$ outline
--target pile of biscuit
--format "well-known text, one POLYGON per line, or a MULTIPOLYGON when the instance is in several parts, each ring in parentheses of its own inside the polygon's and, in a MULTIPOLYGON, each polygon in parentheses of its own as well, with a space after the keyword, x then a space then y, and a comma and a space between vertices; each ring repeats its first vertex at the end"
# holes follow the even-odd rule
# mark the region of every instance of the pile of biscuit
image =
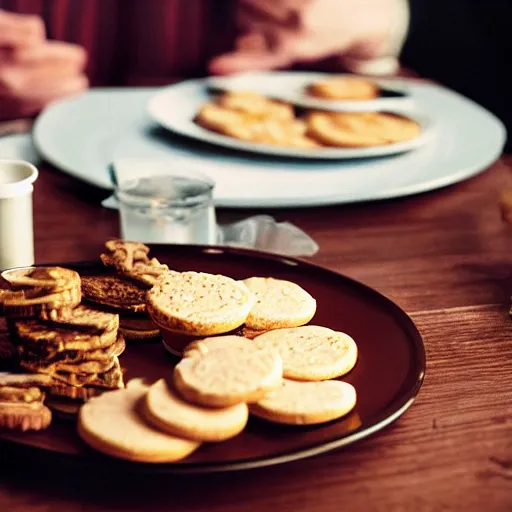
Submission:
POLYGON ((74 415, 86 400, 105 391, 124 387, 123 376, 118 358, 125 349, 125 341, 118 332, 119 320, 118 315, 95 309, 81 303, 81 280, 78 272, 60 267, 29 267, 29 268, 4 271, 2 277, 7 286, 0 291, 0 312, 4 315, 8 333, 1 335, 4 359, 8 357, 11 368, 17 369, 17 373, 4 374, 0 383, 0 395, 3 400, 0 417, 0 425, 23 430, 36 430, 47 427, 51 420, 50 409, 64 415, 74 415))
MULTIPOLYGON (((333 147, 371 147, 411 140, 420 134, 420 127, 417 122, 400 115, 381 112, 337 112, 325 110, 307 112, 303 115, 297 115, 292 105, 271 99, 250 91, 239 91, 221 93, 213 101, 202 106, 195 119, 196 123, 206 129, 243 141, 306 149, 312 149, 324 146, 333 147)), ((345 77, 336 77, 309 85, 307 89, 309 95, 328 100, 370 100, 378 96, 379 90, 377 86, 366 79, 345 77)))
POLYGON ((146 294, 160 276, 169 271, 168 266, 160 263, 157 259, 149 257, 149 247, 141 243, 115 239, 105 242, 106 251, 99 256, 107 269, 113 273, 106 274, 82 275, 82 292, 84 300, 104 309, 119 314, 119 332, 128 340, 140 340, 158 337, 160 333, 158 327, 151 321, 146 311, 146 294))
POLYGON ((126 388, 90 400, 79 410, 78 433, 92 448, 114 457, 149 463, 174 462, 187 457, 203 443, 220 442, 238 435, 245 429, 250 415, 273 422, 291 425, 319 424, 343 417, 356 406, 356 391, 351 384, 334 379, 348 373, 356 364, 358 351, 354 340, 346 334, 316 325, 305 325, 315 315, 316 300, 297 284, 283 280, 257 277, 236 281, 225 276, 194 272, 169 272, 148 291, 147 302, 150 315, 161 328, 179 336, 187 334, 193 339, 184 349, 182 359, 167 376, 149 385, 138 379, 128 382, 126 388), (226 334, 243 325, 251 330, 252 338, 226 334))

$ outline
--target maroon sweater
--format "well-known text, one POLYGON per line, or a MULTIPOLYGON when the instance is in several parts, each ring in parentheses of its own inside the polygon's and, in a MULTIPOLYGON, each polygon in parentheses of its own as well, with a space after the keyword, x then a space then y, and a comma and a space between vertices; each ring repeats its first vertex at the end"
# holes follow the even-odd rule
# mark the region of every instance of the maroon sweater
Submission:
POLYGON ((235 0, 0 0, 0 9, 21 13, 40 15, 45 21, 48 38, 77 43, 87 50, 89 57, 87 72, 92 85, 159 85, 185 78, 206 75, 206 66, 211 57, 232 49, 235 36, 234 11, 235 0))

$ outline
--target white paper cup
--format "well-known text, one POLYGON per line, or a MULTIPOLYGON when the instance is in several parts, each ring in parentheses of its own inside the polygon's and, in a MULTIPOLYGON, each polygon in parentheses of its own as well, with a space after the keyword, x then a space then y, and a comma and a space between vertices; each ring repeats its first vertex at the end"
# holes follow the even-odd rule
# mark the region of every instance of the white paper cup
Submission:
POLYGON ((32 201, 33 184, 38 176, 38 171, 32 164, 19 160, 0 160, 0 269, 22 266, 28 266, 34 263, 33 218, 32 201))

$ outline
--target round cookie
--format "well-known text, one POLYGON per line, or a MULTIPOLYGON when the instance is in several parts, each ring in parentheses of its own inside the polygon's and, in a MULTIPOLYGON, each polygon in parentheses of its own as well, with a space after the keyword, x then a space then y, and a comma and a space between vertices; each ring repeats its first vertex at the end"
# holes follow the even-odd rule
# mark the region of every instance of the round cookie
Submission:
POLYGON ((220 349, 214 350, 199 357, 187 357, 181 360, 174 369, 173 382, 176 389, 185 399, 193 403, 209 407, 226 407, 244 402, 248 403, 258 401, 269 391, 279 386, 282 376, 282 360, 275 351, 258 349, 253 346, 220 349))
POLYGON ((244 402, 225 408, 207 408, 191 404, 182 399, 173 389, 169 387, 164 379, 160 379, 149 388, 144 402, 143 413, 146 419, 153 425, 161 431, 187 439, 206 442, 217 442, 226 440, 239 434, 244 428, 248 419, 248 407, 244 402))
POLYGON ((244 114, 248 117, 256 119, 273 119, 281 121, 290 121, 294 119, 294 114, 293 107, 289 104, 276 101, 254 92, 248 91, 236 91, 228 92, 220 96, 217 100, 217 104, 225 108, 244 114))
POLYGON ((357 360, 357 347, 353 339, 345 333, 337 332, 324 327, 310 325, 293 328, 273 330, 256 337, 253 341, 257 347, 278 350, 283 362, 283 377, 291 379, 305 381, 317 381, 335 378, 348 373, 354 366, 357 360))
POLYGON ((250 126, 248 125, 247 120, 241 112, 237 112, 214 104, 207 104, 202 106, 194 121, 200 126, 206 129, 228 136, 242 140, 249 141, 253 139, 253 133, 250 126))
POLYGON ((187 345, 183 351, 183 356, 186 357, 201 356, 209 353, 214 350, 229 348, 252 346, 252 341, 245 337, 233 335, 227 335, 223 336, 216 336, 192 341, 192 342, 187 345))
POLYGON ((40 291, 41 289, 46 290, 50 293, 57 293, 72 287, 80 286, 80 275, 75 271, 60 267, 25 267, 25 268, 5 270, 0 274, 2 278, 9 282, 13 287, 34 288, 40 291))
POLYGON ((306 122, 293 118, 293 110, 291 119, 278 113, 280 108, 285 105, 266 105, 258 115, 240 110, 232 110, 226 107, 213 104, 205 104, 200 110, 194 121, 202 127, 215 132, 244 141, 282 146, 305 148, 312 148, 320 146, 318 142, 305 134, 307 127, 306 122), (277 114, 272 112, 276 110, 277 114))
POLYGON ((209 336, 226 333, 242 325, 254 303, 254 296, 244 285, 226 276, 195 272, 171 272, 163 278, 147 293, 147 304, 148 312, 156 324, 171 331, 198 336, 209 336))
POLYGON ((273 119, 265 119, 261 120, 250 121, 249 123, 252 133, 251 141, 255 142, 288 147, 295 147, 310 148, 320 146, 317 142, 305 135, 307 128, 307 124, 303 121, 298 120, 284 121, 273 119))
POLYGON ((250 413, 256 416, 274 422, 286 424, 300 425, 319 424, 337 419, 349 413, 354 407, 356 403, 356 390, 351 384, 339 381, 299 382, 285 379, 280 387, 266 395, 261 401, 250 406, 250 413))
POLYGON ((199 443, 182 439, 162 433, 152 427, 142 419, 139 412, 141 403, 147 391, 147 386, 139 385, 111 392, 92 398, 81 407, 78 418, 78 433, 83 440, 93 448, 105 454, 127 460, 151 463, 175 462, 186 457, 199 447, 199 443))
POLYGON ((106 275, 100 275, 96 276, 81 276, 81 288, 84 297, 87 301, 120 311, 135 312, 145 312, 146 290, 139 287, 135 284, 131 282, 114 275, 110 276, 106 275))
POLYGON ((297 284, 288 281, 267 277, 252 277, 242 281, 256 297, 256 301, 244 323, 247 328, 258 331, 301 326, 309 322, 313 317, 316 311, 316 300, 297 284))
POLYGON ((313 112, 307 117, 308 127, 308 135, 324 145, 338 147, 364 147, 377 146, 410 140, 420 135, 420 126, 414 121, 397 115, 374 112, 361 113, 343 112, 313 112))
POLYGON ((369 100, 377 97, 379 93, 378 87, 372 82, 364 78, 348 76, 333 77, 313 83, 307 88, 307 92, 311 95, 319 98, 331 100, 369 100))

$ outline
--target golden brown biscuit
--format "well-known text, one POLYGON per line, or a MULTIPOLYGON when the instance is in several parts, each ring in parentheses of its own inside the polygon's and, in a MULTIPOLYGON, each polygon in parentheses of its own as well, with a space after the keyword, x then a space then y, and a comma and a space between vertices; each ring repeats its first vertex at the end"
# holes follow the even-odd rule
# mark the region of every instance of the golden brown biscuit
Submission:
POLYGON ((58 361, 54 363, 46 364, 45 362, 35 361, 20 361, 20 366, 35 373, 44 373, 52 375, 58 374, 60 372, 72 374, 95 374, 108 372, 113 368, 116 363, 117 359, 114 355, 110 357, 99 361, 98 360, 84 361, 73 363, 58 361))
POLYGON ((121 311, 136 312, 144 312, 146 308, 146 289, 141 288, 135 284, 117 276, 82 276, 82 292, 85 299, 94 303, 121 311))
POLYGON ((364 78, 348 76, 332 77, 310 84, 307 89, 308 94, 319 98, 331 100, 368 100, 376 98, 379 94, 379 90, 378 86, 369 80, 364 78))
POLYGON ((293 107, 288 104, 270 99, 260 94, 248 91, 240 91, 238 92, 227 92, 216 99, 216 103, 220 106, 230 110, 244 114, 246 118, 257 119, 271 119, 281 121, 290 121, 294 119, 294 114, 293 107))
POLYGON ((170 387, 164 379, 161 379, 150 387, 144 400, 143 414, 148 421, 161 431, 187 439, 203 442, 217 442, 226 440, 239 434, 244 428, 248 419, 248 409, 246 403, 241 403, 225 408, 213 408, 194 405, 186 401, 174 390, 170 387))
POLYGON ((107 348, 114 344, 117 340, 117 331, 108 331, 100 335, 53 327, 35 320, 15 321, 14 328, 16 336, 15 344, 28 346, 33 351, 39 353, 47 352, 48 353, 68 351, 84 351, 107 348))
POLYGON ((147 294, 147 306, 149 314, 157 325, 178 333, 199 336, 209 336, 228 332, 243 324, 254 302, 254 298, 250 291, 243 284, 225 276, 196 272, 170 272, 155 285, 147 294))
POLYGON ((285 378, 308 381, 326 380, 341 376, 349 372, 357 362, 357 347, 353 339, 345 333, 336 332, 324 327, 308 325, 300 327, 272 330, 255 338, 253 342, 257 347, 278 351, 283 361, 283 374, 285 378))
POLYGON ((167 265, 162 264, 155 258, 149 258, 149 247, 139 242, 134 242, 117 239, 107 240, 105 245, 108 252, 100 255, 102 261, 106 266, 114 268, 120 274, 146 288, 150 288, 158 279, 161 275, 166 273, 169 269, 167 265))
POLYGON ((12 287, 16 290, 41 289, 45 290, 48 294, 52 293, 56 293, 70 288, 79 286, 80 282, 79 274, 75 271, 66 268, 58 267, 25 267, 27 268, 6 270, 1 273, 2 278, 9 282, 12 287))
POLYGON ((420 127, 416 122, 406 118, 391 114, 370 112, 366 113, 333 112, 314 112, 307 117, 308 127, 308 135, 326 146, 345 147, 369 147, 401 142, 413 139, 420 134, 420 127))
POLYGON ((25 361, 49 365, 60 362, 71 364, 80 363, 86 361, 98 361, 102 362, 109 361, 114 356, 120 356, 126 348, 126 344, 123 336, 118 334, 117 340, 111 345, 107 347, 90 350, 65 350, 61 351, 51 350, 39 350, 37 345, 29 344, 25 342, 16 347, 20 358, 25 361))
POLYGON ((242 113, 224 108, 220 106, 212 104, 203 105, 195 118, 195 122, 200 126, 204 128, 218 133, 245 141, 249 141, 253 140, 253 132, 251 128, 250 122, 242 113))
POLYGON ((277 387, 282 379, 282 362, 277 352, 269 350, 259 350, 249 343, 247 346, 224 348, 213 350, 203 355, 183 358, 174 369, 173 384, 178 392, 187 400, 195 404, 208 407, 227 407, 244 402, 249 403, 260 400, 267 392, 277 387))
POLYGON ((186 457, 199 447, 199 443, 165 434, 151 426, 142 418, 140 410, 145 395, 147 391, 147 387, 141 384, 136 386, 130 386, 126 389, 107 393, 91 399, 81 407, 78 418, 78 432, 81 438, 94 449, 111 456, 134 461, 152 463, 174 462, 186 457))
POLYGON ((255 116, 240 110, 233 110, 226 107, 208 103, 201 108, 195 120, 199 125, 209 130, 244 141, 274 145, 286 147, 311 148, 320 146, 319 142, 306 135, 307 126, 305 122, 294 118, 292 110, 292 116, 274 115, 261 115, 255 116))
POLYGON ((80 305, 72 310, 66 310, 60 315, 53 314, 46 312, 41 315, 41 320, 56 327, 69 328, 76 330, 82 330, 89 333, 96 334, 101 334, 108 331, 113 331, 119 327, 119 315, 117 314, 92 308, 85 305, 80 305))
POLYGON ((81 299, 81 292, 80 285, 74 285, 67 289, 56 292, 46 290, 42 288, 28 288, 24 290, 0 290, 0 312, 2 312, 7 316, 14 318, 29 318, 38 317, 42 314, 55 314, 59 315, 61 310, 71 309, 79 305, 81 299))
POLYGON ((339 381, 305 382, 298 382, 284 379, 280 387, 266 395, 261 401, 250 406, 250 413, 273 422, 297 425, 319 424, 337 419, 345 415, 355 407, 356 401, 356 392, 354 387, 347 383, 339 381))
POLYGON ((106 389, 119 389, 124 387, 123 374, 117 356, 112 356, 113 364, 109 371, 93 373, 72 373, 54 368, 48 369, 44 367, 37 368, 39 372, 49 374, 54 380, 68 385, 80 387, 83 386, 93 386, 106 389))
POLYGON ((307 292, 297 284, 284 280, 267 277, 252 277, 242 281, 256 297, 256 301, 245 322, 246 327, 255 331, 265 331, 275 329, 300 326, 309 322, 313 317, 316 311, 316 300, 307 292))

